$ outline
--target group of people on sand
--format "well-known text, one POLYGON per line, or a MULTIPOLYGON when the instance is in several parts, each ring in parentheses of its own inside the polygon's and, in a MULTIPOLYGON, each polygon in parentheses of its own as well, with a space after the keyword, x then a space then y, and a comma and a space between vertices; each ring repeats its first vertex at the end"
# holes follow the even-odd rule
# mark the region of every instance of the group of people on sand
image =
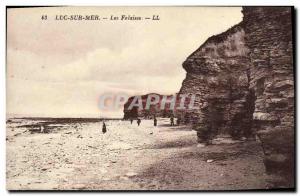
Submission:
MULTIPOLYGON (((102 132, 104 135, 107 131, 106 125, 104 121, 102 127, 102 132)), ((175 126, 174 121, 174 117, 170 117, 170 124, 171 126, 175 126)), ((153 122, 155 127, 157 126, 157 122, 158 122, 156 117, 154 115, 153 122)), ((141 123, 141 119, 139 118, 137 118, 137 123, 139 127, 141 123)), ((177 120, 177 125, 181 124, 180 123, 180 121, 178 118, 177 120)), ((131 125, 133 122, 133 118, 131 118, 130 121, 131 125)))
MULTIPOLYGON (((175 126, 174 121, 174 117, 171 117, 170 120, 170 124, 171 126, 175 126)), ((157 126, 157 118, 154 116, 153 120, 154 126, 157 126)), ((137 121, 138 127, 141 123, 141 119, 139 118, 137 118, 137 121)), ((132 125, 133 122, 133 119, 131 117, 130 121, 132 125)), ((177 119, 177 125, 179 121, 177 119)))

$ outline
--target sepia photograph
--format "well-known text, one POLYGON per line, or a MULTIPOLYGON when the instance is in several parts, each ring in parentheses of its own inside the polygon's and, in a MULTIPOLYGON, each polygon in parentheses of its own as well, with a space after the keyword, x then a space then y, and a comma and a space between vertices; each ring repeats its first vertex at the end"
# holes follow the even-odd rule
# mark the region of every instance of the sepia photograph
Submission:
POLYGON ((295 55, 295 8, 291 6, 6 6, 6 151, 6 190, 11 191, 265 191, 296 191, 295 148, 296 144, 295 99, 296 74, 295 55))

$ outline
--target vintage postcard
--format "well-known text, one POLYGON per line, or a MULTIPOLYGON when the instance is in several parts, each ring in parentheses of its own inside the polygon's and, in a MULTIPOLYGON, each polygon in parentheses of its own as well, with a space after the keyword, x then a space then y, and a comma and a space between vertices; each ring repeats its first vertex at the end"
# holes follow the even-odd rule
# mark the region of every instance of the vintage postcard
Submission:
POLYGON ((6 136, 6 186, 8 190, 45 190, 150 191, 174 191, 179 190, 192 191, 289 190, 295 190, 295 116, 294 39, 294 7, 219 7, 183 6, 89 7, 70 6, 54 7, 24 7, 7 7, 6 84, 7 103, 6 136))

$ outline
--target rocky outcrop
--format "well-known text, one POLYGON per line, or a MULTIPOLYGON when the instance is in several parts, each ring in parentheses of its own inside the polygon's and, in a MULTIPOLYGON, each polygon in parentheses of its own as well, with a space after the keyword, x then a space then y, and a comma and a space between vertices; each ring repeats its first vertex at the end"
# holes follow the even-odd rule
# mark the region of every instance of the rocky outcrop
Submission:
POLYGON ((294 92, 293 55, 292 24, 292 9, 289 7, 243 7, 244 20, 245 42, 250 51, 249 56, 251 60, 250 69, 250 89, 254 91, 256 95, 253 125, 263 145, 265 156, 265 163, 267 171, 272 174, 277 174, 284 177, 286 186, 294 187, 294 138, 294 111, 295 107, 294 92))
POLYGON ((242 136, 251 137, 253 132, 258 135, 262 143, 265 155, 265 164, 267 172, 271 174, 277 174, 285 179, 280 183, 285 187, 294 187, 294 181, 294 100, 293 58, 292 27, 292 11, 290 7, 243 7, 244 18, 241 23, 218 35, 211 37, 186 59, 183 66, 187 73, 179 94, 197 94, 196 102, 200 109, 176 111, 177 118, 189 119, 182 122, 194 124, 200 142, 206 142, 219 134, 228 133, 237 138, 242 136))
POLYGON ((184 119, 190 119, 189 122, 196 125, 196 129, 198 132, 199 141, 203 140, 201 132, 208 132, 213 136, 220 134, 230 134, 235 137, 247 136, 251 136, 251 122, 253 110, 254 99, 252 94, 249 89, 249 66, 250 62, 248 56, 248 49, 245 45, 245 33, 242 24, 238 24, 225 32, 211 37, 203 44, 194 53, 189 56, 183 64, 183 68, 187 71, 186 77, 182 84, 179 94, 197 94, 196 102, 200 109, 186 110, 180 112, 176 112, 176 117, 184 119))
MULTIPOLYGON (((141 118, 150 119, 154 117, 169 117, 173 115, 173 111, 170 108, 170 103, 165 103, 165 107, 161 109, 161 106, 162 100, 164 96, 155 93, 151 93, 146 95, 134 96, 130 97, 126 103, 124 105, 124 111, 123 109, 124 115, 124 119, 132 119, 141 118), (155 95, 159 97, 159 99, 158 103, 149 105, 149 108, 146 108, 146 103, 149 96, 149 99, 152 99, 151 95, 155 95), (138 103, 139 99, 141 100, 142 107, 133 106, 131 109, 130 106, 133 103, 138 103)), ((172 98, 171 94, 170 96, 165 96, 167 99, 171 99, 172 98)))

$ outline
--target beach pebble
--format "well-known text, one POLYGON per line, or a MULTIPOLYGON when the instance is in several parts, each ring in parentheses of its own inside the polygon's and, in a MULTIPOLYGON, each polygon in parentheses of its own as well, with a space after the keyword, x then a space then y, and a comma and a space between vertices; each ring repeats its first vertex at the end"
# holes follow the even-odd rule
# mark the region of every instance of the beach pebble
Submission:
POLYGON ((106 163, 102 166, 106 167, 110 167, 110 164, 108 163, 106 163))
POLYGON ((127 175, 125 176, 133 177, 131 176, 136 176, 138 174, 134 172, 129 172, 125 174, 127 175))
POLYGON ((202 148, 206 146, 203 144, 198 144, 197 146, 198 148, 202 148))
POLYGON ((209 159, 205 162, 210 163, 214 161, 211 159, 209 159))

